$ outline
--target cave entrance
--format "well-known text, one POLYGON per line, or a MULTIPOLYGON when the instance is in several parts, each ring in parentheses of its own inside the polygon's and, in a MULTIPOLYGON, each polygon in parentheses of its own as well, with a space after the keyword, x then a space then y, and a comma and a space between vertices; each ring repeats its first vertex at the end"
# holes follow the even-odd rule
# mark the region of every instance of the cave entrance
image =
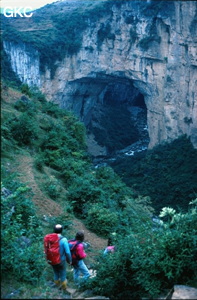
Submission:
POLYGON ((69 82, 62 96, 61 103, 62 108, 73 111, 85 125, 87 130, 87 138, 88 152, 94 157, 103 157, 116 155, 122 153, 125 155, 133 155, 134 152, 147 149, 149 142, 149 137, 147 127, 147 108, 145 103, 143 94, 134 86, 132 80, 125 78, 99 74, 94 74, 94 77, 85 77, 69 82))
POLYGON ((91 119, 87 125, 88 139, 88 148, 90 153, 94 156, 112 156, 118 153, 123 153, 126 155, 133 155, 135 151, 142 151, 148 148, 149 138, 147 127, 147 108, 144 100, 144 96, 140 93, 138 89, 134 87, 131 81, 127 80, 115 80, 114 78, 113 82, 108 82, 99 94, 96 102, 91 112, 91 119))

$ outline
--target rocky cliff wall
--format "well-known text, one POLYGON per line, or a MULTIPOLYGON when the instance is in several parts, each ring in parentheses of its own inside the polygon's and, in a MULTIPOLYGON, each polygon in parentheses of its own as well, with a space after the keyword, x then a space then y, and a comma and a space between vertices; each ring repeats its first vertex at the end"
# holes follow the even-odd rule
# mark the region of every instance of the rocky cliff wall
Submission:
POLYGON ((41 86, 40 69, 39 54, 37 50, 30 48, 32 47, 26 44, 14 44, 11 42, 4 42, 3 45, 4 45, 4 49, 11 59, 11 66, 13 70, 18 76, 21 81, 22 82, 26 83, 30 86, 34 86, 35 85, 40 88, 41 86))
POLYGON ((5 42, 4 45, 6 52, 10 55, 13 69, 18 74, 22 81, 39 86, 49 99, 57 103, 62 107, 73 110, 83 119, 87 119, 91 113, 91 109, 103 98, 107 84, 118 80, 132 83, 144 97, 147 108, 147 118, 150 141, 149 148, 165 141, 170 141, 183 134, 190 136, 193 144, 197 149, 197 31, 196 26, 197 12, 197 1, 172 1, 165 9, 159 10, 156 15, 151 13, 149 0, 144 7, 146 1, 128 1, 119 6, 114 5, 110 15, 104 17, 95 23, 90 23, 88 28, 84 31, 82 46, 78 54, 71 56, 66 56, 62 62, 57 62, 58 66, 54 78, 51 79, 49 68, 43 75, 39 71, 39 62, 37 52, 27 50, 25 45, 17 45, 5 42), (144 2, 142 7, 140 2, 144 2))

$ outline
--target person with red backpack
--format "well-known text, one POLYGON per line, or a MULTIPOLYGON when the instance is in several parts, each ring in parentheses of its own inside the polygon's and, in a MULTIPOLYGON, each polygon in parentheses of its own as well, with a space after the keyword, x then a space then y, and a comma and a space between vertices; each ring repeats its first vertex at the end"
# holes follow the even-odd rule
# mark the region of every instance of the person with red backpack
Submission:
POLYGON ((90 273, 83 259, 87 256, 84 249, 85 248, 84 237, 84 232, 82 231, 78 231, 76 234, 75 239, 70 240, 68 241, 69 243, 70 249, 72 256, 72 263, 74 270, 73 276, 74 278, 74 282, 78 285, 79 285, 81 280, 85 280, 89 278, 90 277, 90 273), (82 278, 80 278, 80 275, 82 275, 82 278))
POLYGON ((60 288, 64 290, 66 290, 67 286, 66 271, 66 262, 68 262, 71 266, 72 260, 70 249, 67 238, 62 236, 63 226, 59 224, 58 224, 54 226, 54 233, 48 234, 44 237, 44 250, 46 257, 48 263, 52 266, 54 274, 54 283, 60 288))

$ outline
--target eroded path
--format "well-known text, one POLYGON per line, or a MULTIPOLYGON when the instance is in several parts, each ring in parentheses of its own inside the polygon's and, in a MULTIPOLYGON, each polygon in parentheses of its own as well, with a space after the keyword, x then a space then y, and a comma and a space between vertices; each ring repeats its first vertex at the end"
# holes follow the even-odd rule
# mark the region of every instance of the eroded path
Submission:
MULTIPOLYGON (((42 192, 35 178, 35 173, 33 165, 33 160, 31 156, 17 155, 15 162, 12 167, 12 171, 18 172, 19 176, 19 180, 24 183, 32 189, 33 195, 32 201, 33 201, 37 209, 39 215, 56 216, 60 215, 62 212, 61 206, 59 204, 48 197, 42 192)), ((87 229, 85 225, 77 218, 72 219, 71 231, 73 235, 79 230, 84 230, 85 236, 85 240, 91 244, 92 253, 91 251, 89 256, 94 256, 98 252, 105 248, 107 243, 107 239, 108 238, 104 239, 98 236, 94 233, 87 229)))

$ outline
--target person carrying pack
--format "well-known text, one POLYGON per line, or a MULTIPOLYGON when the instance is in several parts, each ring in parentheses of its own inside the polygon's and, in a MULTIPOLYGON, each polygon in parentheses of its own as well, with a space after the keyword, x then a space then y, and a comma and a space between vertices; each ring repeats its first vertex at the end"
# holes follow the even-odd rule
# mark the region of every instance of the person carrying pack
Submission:
POLYGON ((84 232, 82 231, 78 231, 76 234, 75 239, 69 240, 68 242, 69 244, 72 257, 72 265, 74 269, 74 271, 73 275, 74 281, 77 285, 80 284, 81 279, 80 276, 81 274, 82 276, 82 280, 85 280, 89 278, 90 276, 89 270, 88 269, 83 259, 87 256, 84 249, 85 248, 84 237, 84 232))
POLYGON ((67 238, 62 236, 63 227, 59 224, 58 224, 54 226, 54 233, 49 234, 45 235, 44 240, 44 250, 46 257, 47 262, 52 266, 54 274, 54 283, 59 287, 64 290, 66 290, 67 286, 66 271, 66 260, 71 266, 72 260, 69 244, 68 243, 67 238))

